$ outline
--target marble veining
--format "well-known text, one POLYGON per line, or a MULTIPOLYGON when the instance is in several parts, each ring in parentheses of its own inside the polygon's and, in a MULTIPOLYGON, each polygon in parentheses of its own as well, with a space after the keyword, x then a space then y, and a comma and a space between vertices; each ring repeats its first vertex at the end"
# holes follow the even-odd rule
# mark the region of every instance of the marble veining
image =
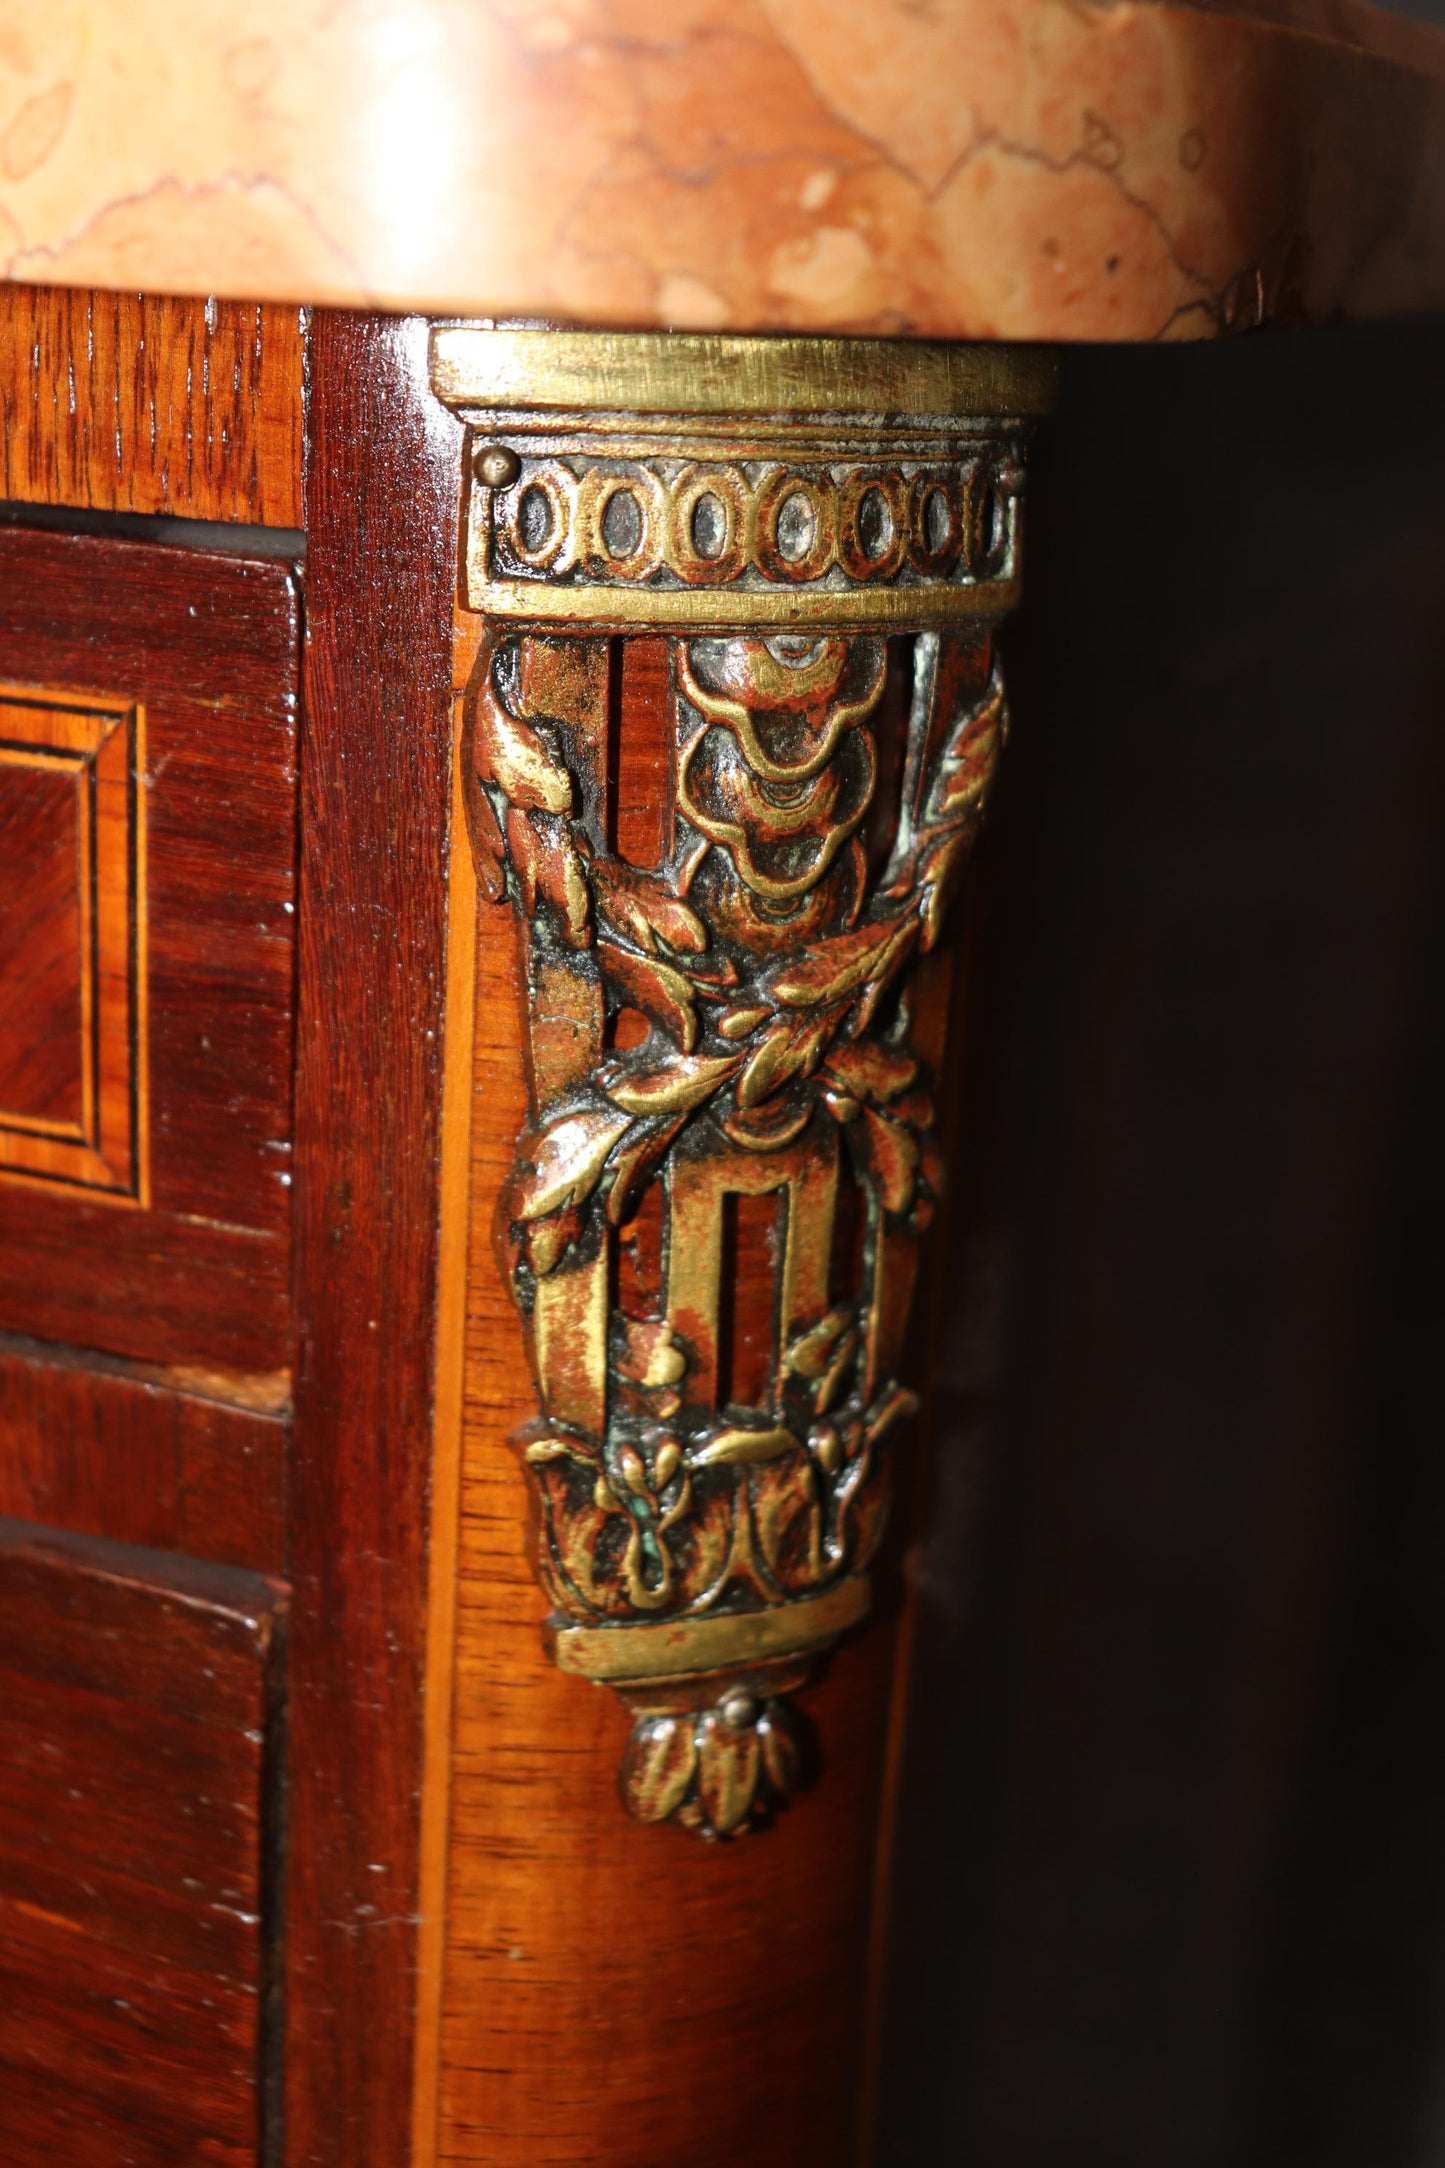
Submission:
POLYGON ((1371 12, 1333 1, 1316 34, 1289 23, 1135 0, 347 0, 126 0, 0 0, 0 273, 13 280, 641 325, 823 330, 977 338, 1146 339, 1208 335, 1270 317, 1366 316, 1445 301, 1445 71, 1433 63, 1445 40, 1356 34, 1371 12))

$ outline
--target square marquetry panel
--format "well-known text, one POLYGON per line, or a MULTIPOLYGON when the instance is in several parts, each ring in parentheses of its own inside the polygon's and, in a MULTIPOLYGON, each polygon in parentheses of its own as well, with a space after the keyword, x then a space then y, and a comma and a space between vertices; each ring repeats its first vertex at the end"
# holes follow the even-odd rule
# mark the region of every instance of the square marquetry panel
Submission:
POLYGON ((296 568, 276 559, 0 524, 0 1332, 233 1380, 252 1406, 280 1405, 290 1364, 290 1183, 300 620, 296 568))
POLYGON ((144 1185, 141 1006, 144 986, 140 913, 144 893, 137 772, 142 718, 135 704, 0 687, 0 1164, 57 1182, 137 1197, 144 1185))

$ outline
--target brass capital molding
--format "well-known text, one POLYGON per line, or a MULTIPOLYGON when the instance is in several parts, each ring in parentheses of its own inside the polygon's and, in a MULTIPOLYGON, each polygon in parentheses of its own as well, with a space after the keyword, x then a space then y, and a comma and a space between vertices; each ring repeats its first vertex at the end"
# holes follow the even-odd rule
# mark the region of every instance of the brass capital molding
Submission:
POLYGON ((884 417, 956 426, 959 417, 1037 417, 1051 411, 1057 388, 1057 360, 1051 349, 799 336, 768 337, 687 333, 586 331, 437 324, 431 335, 431 383, 437 397, 457 411, 508 416, 524 428, 558 412, 587 416, 600 430, 624 416, 717 417, 727 428, 769 418, 788 423, 807 415, 869 423, 884 417))
POLYGON ((561 1668, 613 1686, 636 1714, 621 1785, 632 1812, 724 1838, 762 1821, 796 1784, 799 1754, 786 1696, 868 1607, 867 1569, 887 1513, 887 1438, 917 1402, 897 1376, 922 1235, 943 1185, 933 1097, 946 1023, 945 909, 980 820, 1007 720, 991 633, 1018 593, 1026 430, 1052 393, 1053 362, 1040 352, 847 341, 565 333, 445 327, 433 332, 432 387, 469 424, 464 603, 486 620, 467 700, 463 766, 469 828, 484 893, 515 908, 526 968, 530 1118, 497 1210, 497 1244, 526 1332, 540 1415, 519 1442, 537 1506, 539 1574, 555 1605, 549 1632, 561 1668), (772 1213, 766 1361, 744 1400, 732 1388, 735 1288, 727 1243, 742 1201, 772 1213), (660 846, 645 864, 619 850, 615 811, 619 752, 644 727, 654 733, 660 846), (652 658, 648 715, 630 704, 632 642, 652 658), (622 1286, 620 1248, 641 1264, 622 1286))

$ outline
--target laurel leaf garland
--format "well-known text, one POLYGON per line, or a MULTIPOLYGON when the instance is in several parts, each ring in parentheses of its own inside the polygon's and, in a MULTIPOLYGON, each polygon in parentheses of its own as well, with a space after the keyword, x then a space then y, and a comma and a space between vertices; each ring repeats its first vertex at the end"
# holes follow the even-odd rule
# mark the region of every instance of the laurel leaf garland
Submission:
POLYGON ((567 1114, 522 1138, 517 1151, 518 1174, 508 1201, 512 1220, 524 1222, 541 1219, 564 1207, 584 1203, 597 1182, 609 1152, 630 1125, 628 1115, 611 1105, 593 1105, 567 1114))
POLYGON ((645 956, 604 939, 599 944, 599 955, 605 975, 621 998, 674 1037, 683 1053, 691 1054, 697 1045, 698 1027, 694 988, 682 972, 654 956, 645 956))
POLYGON ((619 931, 649 953, 657 952, 659 940, 677 954, 701 954, 709 946, 706 926, 691 907, 670 892, 658 878, 643 874, 616 857, 593 860, 593 883, 599 910, 619 931))

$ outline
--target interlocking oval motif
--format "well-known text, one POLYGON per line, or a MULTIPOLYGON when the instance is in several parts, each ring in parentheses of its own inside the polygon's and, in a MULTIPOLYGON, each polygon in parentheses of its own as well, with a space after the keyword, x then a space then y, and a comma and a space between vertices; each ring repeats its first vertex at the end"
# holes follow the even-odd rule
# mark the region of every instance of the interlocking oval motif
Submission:
POLYGON ((998 577, 1010 551, 1013 477, 988 459, 850 465, 840 480, 829 461, 751 463, 695 461, 668 475, 659 462, 637 459, 589 463, 578 471, 562 457, 530 458, 513 486, 494 495, 493 523, 501 570, 554 581, 576 573, 601 584, 644 585, 662 571, 688 587, 724 586, 749 580, 777 587, 811 585, 838 571, 851 585, 887 585, 907 575, 929 581, 998 577))
POLYGON ((667 540, 667 566, 689 584, 722 584, 741 577, 751 560, 755 530, 754 498, 745 474, 737 467, 694 464, 684 469, 671 484, 667 540), (708 538, 716 547, 703 548, 698 526, 711 509, 708 538))
POLYGON ((578 554, 583 570, 592 578, 618 578, 639 583, 651 577, 662 563, 668 539, 668 505, 665 485, 651 469, 640 465, 621 475, 598 466, 586 469, 576 483, 578 554))

